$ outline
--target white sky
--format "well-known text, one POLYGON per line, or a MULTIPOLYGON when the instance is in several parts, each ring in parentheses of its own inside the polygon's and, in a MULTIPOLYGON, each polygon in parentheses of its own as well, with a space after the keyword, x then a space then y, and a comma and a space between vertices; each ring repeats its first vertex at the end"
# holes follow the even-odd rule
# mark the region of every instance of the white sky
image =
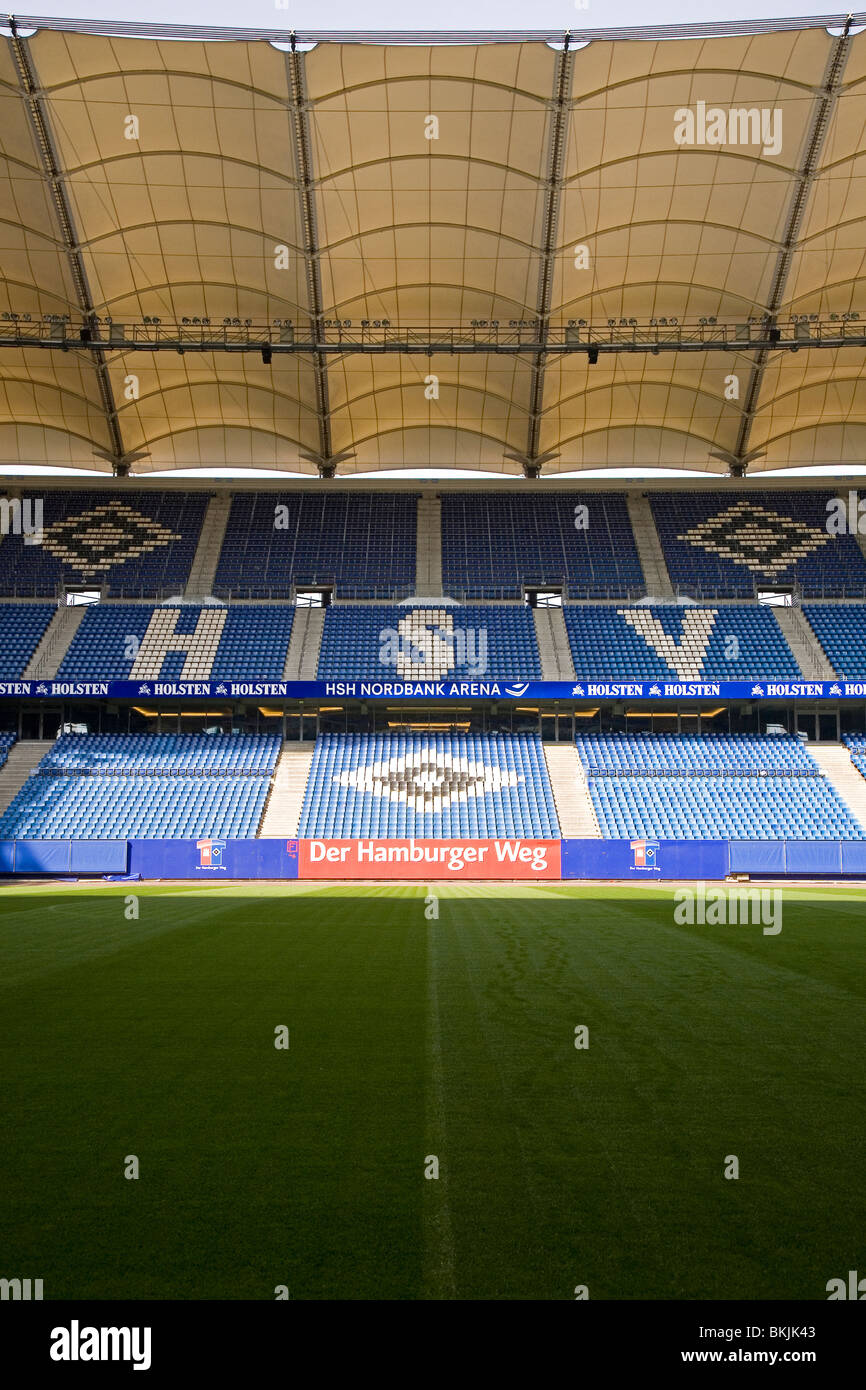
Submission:
POLYGON ((838 15, 846 11, 843 5, 810 0, 798 6, 795 0, 704 0, 697 6, 693 0, 661 0, 651 7, 639 0, 622 0, 618 5, 599 0, 580 0, 581 9, 573 0, 427 0, 408 6, 404 0, 335 0, 288 0, 288 8, 278 8, 276 0, 246 0, 242 6, 227 0, 44 0, 40 3, 13 8, 17 16, 41 12, 53 17, 159 22, 220 26, 326 30, 415 29, 423 30, 462 29, 602 28, 750 18, 782 18, 792 15, 838 15))

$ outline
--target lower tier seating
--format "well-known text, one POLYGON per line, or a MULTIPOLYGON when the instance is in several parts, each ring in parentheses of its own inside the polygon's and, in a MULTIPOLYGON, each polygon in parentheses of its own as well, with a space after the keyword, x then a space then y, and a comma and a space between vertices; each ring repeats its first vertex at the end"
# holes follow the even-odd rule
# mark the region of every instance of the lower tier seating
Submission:
POLYGON ((267 796, 268 780, 260 777, 233 777, 229 778, 36 776, 31 776, 0 821, 0 839, 30 839, 193 838, 203 835, 215 838, 254 838, 267 796))
POLYGON ((656 777, 592 778, 589 787, 601 830, 605 838, 733 839, 864 839, 864 832, 824 777, 790 779, 769 776, 749 778, 730 777, 674 778, 656 777))
POLYGON ((39 772, 82 774, 119 774, 149 776, 271 775, 275 767, 281 740, 275 735, 237 734, 230 735, 174 734, 119 734, 67 734, 58 740, 39 764, 39 772))
POLYGON ((209 736, 203 735, 76 735, 61 737, 27 780, 0 819, 0 839, 194 838, 198 836, 247 838, 256 836, 281 742, 276 735, 209 736))
POLYGON ((541 742, 536 736, 394 734, 325 734, 317 741, 303 805, 299 836, 309 838, 558 838, 560 832, 541 742))
POLYGON ((755 734, 734 735, 717 733, 698 735, 640 733, 594 734, 579 735, 576 740, 579 756, 591 775, 610 774, 661 775, 667 773, 691 773, 729 775, 746 775, 765 772, 816 775, 819 767, 799 740, 789 736, 770 736, 755 734))
POLYGON ((582 736, 577 739, 578 753, 587 773, 590 792, 602 834, 607 838, 863 839, 866 834, 806 749, 788 735, 775 737, 711 735, 707 737, 643 734, 582 736))

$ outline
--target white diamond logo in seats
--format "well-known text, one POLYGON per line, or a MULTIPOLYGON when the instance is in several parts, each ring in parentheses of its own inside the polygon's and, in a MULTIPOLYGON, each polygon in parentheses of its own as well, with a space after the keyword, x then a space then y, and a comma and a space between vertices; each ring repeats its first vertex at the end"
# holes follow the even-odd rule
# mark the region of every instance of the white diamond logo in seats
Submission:
POLYGON ((64 519, 46 528, 42 544, 55 557, 81 576, 93 577, 102 574, 113 566, 166 546, 182 537, 128 504, 114 502, 97 506, 89 510, 64 519))
POLYGON ((518 785, 525 779, 515 771, 452 756, 448 753, 419 751, 413 754, 393 757, 385 762, 377 762, 340 773, 332 779, 336 784, 357 791, 403 803, 417 812, 446 809, 455 803, 518 785))
POLYGON ((756 574, 777 577, 789 570, 800 560, 829 543, 830 537, 826 531, 750 501, 739 501, 696 524, 677 536, 677 540, 685 542, 710 554, 744 567, 756 574))

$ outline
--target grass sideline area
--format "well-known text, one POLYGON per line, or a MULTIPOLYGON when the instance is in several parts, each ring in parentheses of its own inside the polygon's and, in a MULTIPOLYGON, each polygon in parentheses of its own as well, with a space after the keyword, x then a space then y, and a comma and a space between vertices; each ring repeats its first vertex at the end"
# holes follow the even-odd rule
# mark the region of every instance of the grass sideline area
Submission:
POLYGON ((866 905, 860 887, 783 886, 783 930, 767 937, 757 925, 676 925, 672 887, 436 884, 438 920, 425 919, 426 885, 232 885, 208 887, 153 885, 16 885, 0 888, 0 971, 4 1132, 0 1153, 2 1275, 43 1279, 45 1299, 272 1299, 279 1284, 295 1299, 572 1299, 579 1284, 595 1299, 826 1299, 826 1281, 866 1267, 864 1022, 866 1018, 866 905), (739 1157, 739 1179, 724 1178, 728 1155, 739 1157), (129 1155, 139 1159, 138 1180, 123 1177, 129 1155), (288 1050, 273 1046, 280 1025, 290 1029, 288 1050), (430 1155, 439 1158, 439 1179, 424 1178, 430 1155), (574 1047, 579 1025, 589 1028, 589 1047, 574 1047))

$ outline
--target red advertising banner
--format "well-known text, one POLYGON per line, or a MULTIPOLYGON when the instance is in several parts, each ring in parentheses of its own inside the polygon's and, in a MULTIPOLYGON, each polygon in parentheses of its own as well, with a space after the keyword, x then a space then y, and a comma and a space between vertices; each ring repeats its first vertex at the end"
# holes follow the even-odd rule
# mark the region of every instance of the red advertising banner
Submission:
POLYGON ((407 839, 398 840, 331 839, 327 840, 299 840, 299 879, 397 879, 528 880, 561 878, 561 842, 557 840, 453 840, 407 839))

